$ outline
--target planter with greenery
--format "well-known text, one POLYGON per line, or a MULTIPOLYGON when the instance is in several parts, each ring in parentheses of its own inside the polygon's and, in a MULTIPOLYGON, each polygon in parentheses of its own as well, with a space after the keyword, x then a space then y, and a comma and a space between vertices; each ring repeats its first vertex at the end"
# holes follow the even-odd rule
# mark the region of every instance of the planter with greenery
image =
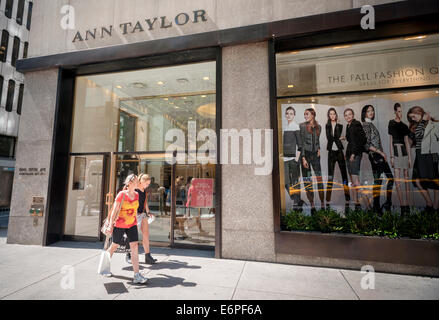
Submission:
POLYGON ((319 231, 323 233, 346 233, 369 236, 382 236, 390 238, 401 238, 424 239, 439 240, 439 213, 415 210, 409 215, 403 217, 394 212, 384 212, 381 216, 370 210, 348 210, 344 215, 332 209, 326 209, 324 210, 319 210, 312 216, 300 211, 291 211, 281 218, 282 224, 286 230, 295 231, 319 231))

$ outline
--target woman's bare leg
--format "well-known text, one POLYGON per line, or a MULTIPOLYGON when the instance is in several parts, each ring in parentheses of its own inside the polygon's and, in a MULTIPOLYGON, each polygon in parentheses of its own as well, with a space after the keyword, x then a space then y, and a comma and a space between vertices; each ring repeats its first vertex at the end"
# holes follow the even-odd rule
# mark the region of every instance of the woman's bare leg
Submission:
POLYGON ((145 253, 146 254, 150 252, 149 241, 149 225, 146 218, 143 218, 141 224, 142 238, 142 242, 145 253))
POLYGON ((131 254, 132 266, 133 264, 133 270, 135 274, 139 272, 139 267, 138 248, 138 242, 130 242, 131 254))
POLYGON ((108 247, 107 251, 110 255, 111 258, 113 254, 116 251, 119 246, 120 245, 113 242, 109 248, 108 247))

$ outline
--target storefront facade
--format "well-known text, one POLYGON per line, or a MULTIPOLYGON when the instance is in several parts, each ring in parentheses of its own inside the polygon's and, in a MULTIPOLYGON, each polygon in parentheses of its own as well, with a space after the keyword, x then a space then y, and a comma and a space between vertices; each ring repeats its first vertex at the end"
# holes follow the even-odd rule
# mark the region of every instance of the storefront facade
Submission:
MULTIPOLYGON (((108 193, 115 195, 127 174, 145 172, 155 178, 149 193, 149 203, 159 218, 151 226, 151 240, 153 244, 214 249, 216 257, 349 268, 372 264, 376 270, 431 275, 439 275, 438 240, 396 239, 345 234, 321 233, 291 228, 286 220, 297 207, 298 199, 304 201, 301 213, 310 217, 313 206, 342 210, 348 193, 351 205, 360 204, 366 211, 368 191, 377 179, 366 155, 361 161, 358 188, 337 169, 331 171, 328 164, 330 153, 325 129, 331 107, 336 111, 342 127, 348 126, 342 116, 349 108, 360 122, 363 105, 373 105, 384 151, 390 150, 387 125, 394 115, 394 101, 401 103, 406 124, 406 115, 413 103, 423 106, 434 119, 436 113, 439 85, 438 71, 439 25, 435 18, 439 10, 436 1, 411 2, 374 1, 375 30, 361 28, 363 1, 251 1, 217 1, 170 2, 120 1, 86 1, 57 2, 56 8, 45 3, 35 3, 28 58, 18 61, 17 68, 25 74, 26 84, 17 149, 17 160, 7 243, 47 245, 60 240, 99 240, 99 226, 107 211, 108 193), (272 133, 272 146, 266 145, 261 155, 270 155, 272 170, 267 174, 256 174, 269 160, 257 161, 254 150, 249 162, 244 152, 238 165, 222 159, 234 153, 233 144, 225 148, 221 137, 224 130, 255 133, 272 133), (176 140, 172 130, 181 131, 186 138, 176 157, 183 154, 184 161, 173 164, 166 160, 166 152, 176 140), (202 204, 187 204, 187 194, 190 179, 209 195, 202 204), (302 130, 303 138, 294 150, 303 152, 302 157, 286 146, 284 132, 302 130), (315 133, 309 131, 307 110, 320 125, 315 133), (181 219, 190 210, 193 217, 188 230, 181 219), (215 142, 208 153, 200 153, 206 141, 215 142), (297 127, 286 117, 287 111, 293 112, 297 127), (195 161, 194 150, 204 157, 206 161, 195 161), (366 189, 358 198, 352 191, 366 189), (332 199, 328 194, 328 180, 332 187, 332 199), (305 158, 310 162, 312 170, 308 170, 305 158), (291 124, 296 130, 284 130, 291 124)), ((411 192, 414 207, 424 208, 425 192, 411 192)), ((403 203, 394 192, 392 207, 400 214, 403 203)), ((238 145, 245 151, 246 145, 244 136, 238 145)))

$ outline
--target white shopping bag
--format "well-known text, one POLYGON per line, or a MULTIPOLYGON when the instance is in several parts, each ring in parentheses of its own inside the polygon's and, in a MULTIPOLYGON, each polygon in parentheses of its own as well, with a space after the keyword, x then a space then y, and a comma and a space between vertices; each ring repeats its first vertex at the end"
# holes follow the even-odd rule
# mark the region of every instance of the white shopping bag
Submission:
POLYGON ((103 275, 107 275, 111 274, 110 265, 111 259, 110 255, 106 250, 108 245, 109 237, 106 237, 104 248, 101 254, 99 263, 98 268, 98 274, 103 275))

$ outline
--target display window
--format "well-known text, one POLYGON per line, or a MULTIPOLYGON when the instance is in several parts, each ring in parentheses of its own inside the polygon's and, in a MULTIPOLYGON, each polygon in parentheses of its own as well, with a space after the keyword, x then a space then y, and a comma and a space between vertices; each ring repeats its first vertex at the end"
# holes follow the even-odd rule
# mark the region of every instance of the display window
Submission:
POLYGON ((439 36, 435 35, 422 36, 282 53, 276 54, 277 82, 277 114, 278 122, 281 226, 285 230, 341 232, 398 237, 432 238, 439 239, 439 168, 439 36))
MULTIPOLYGON (((147 174, 150 179, 142 185, 143 190, 138 189, 146 199, 146 204, 139 210, 149 210, 156 218, 149 228, 150 241, 160 243, 199 245, 211 248, 215 246, 215 192, 213 187, 215 180, 215 164, 181 163, 171 164, 166 156, 168 149, 175 141, 173 133, 177 131, 183 137, 183 153, 191 152, 189 142, 192 134, 196 136, 205 129, 216 130, 216 61, 201 62, 117 72, 76 76, 75 86, 69 174, 64 235, 76 239, 99 239, 101 222, 106 215, 113 199, 123 189, 125 178, 131 174, 147 174), (114 158, 109 153, 117 154, 114 158), (175 197, 171 197, 174 189, 175 197)), ((199 139, 194 143, 197 148, 205 143, 199 139)))

